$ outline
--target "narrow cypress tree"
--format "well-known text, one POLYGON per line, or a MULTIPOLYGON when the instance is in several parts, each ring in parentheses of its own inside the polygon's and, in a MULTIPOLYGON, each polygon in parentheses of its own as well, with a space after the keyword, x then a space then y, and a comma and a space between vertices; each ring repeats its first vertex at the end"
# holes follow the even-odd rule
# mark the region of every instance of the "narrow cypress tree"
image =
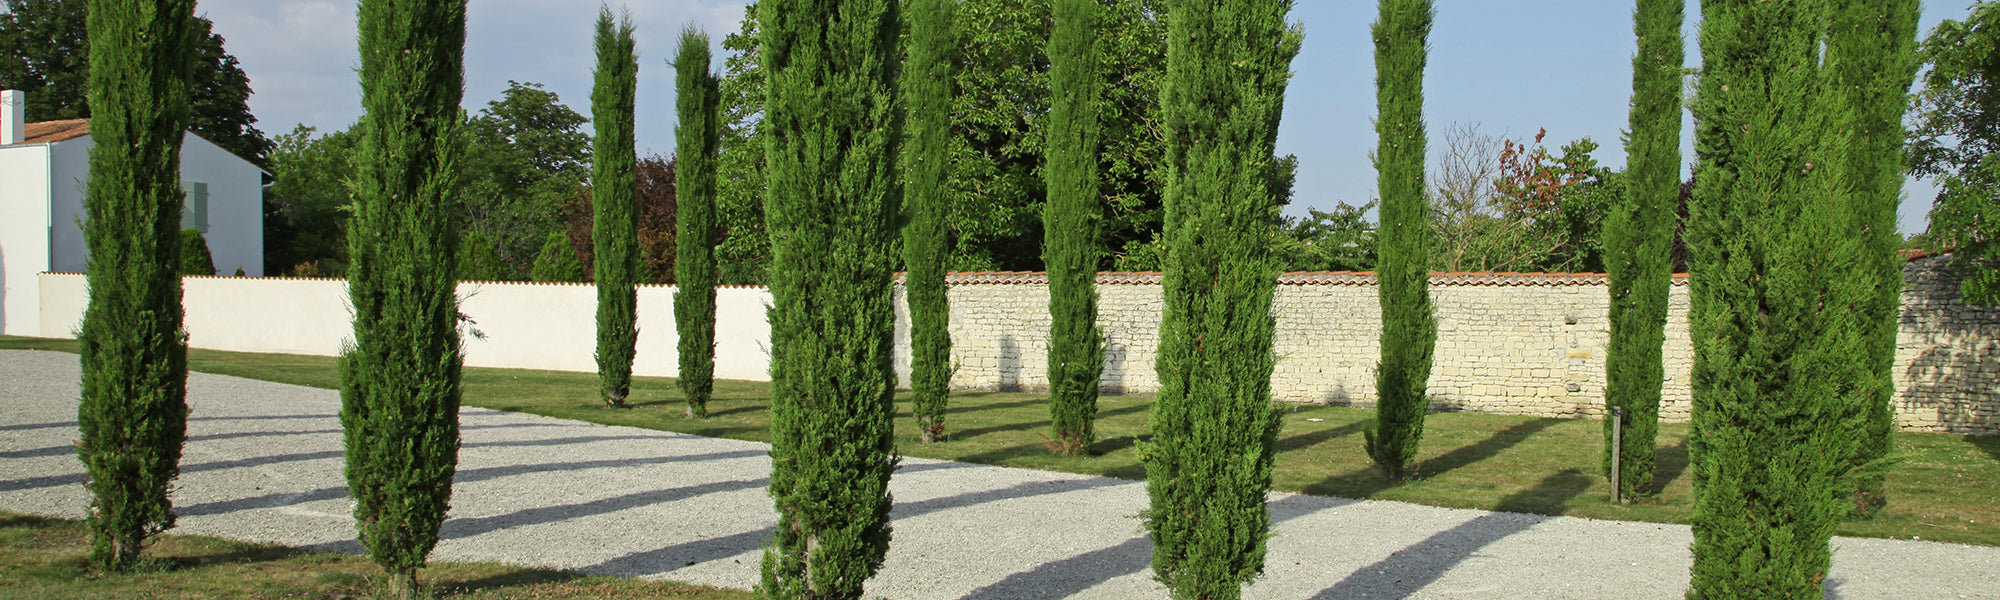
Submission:
POLYGON ((1609 337, 1606 366, 1607 370, 1604 469, 1611 470, 1612 409, 1626 408, 1620 451, 1620 495, 1626 499, 1650 487, 1654 476, 1654 455, 1664 374, 1663 349, 1671 275, 1670 255, 1680 184, 1681 81, 1684 58, 1682 27, 1685 0, 1639 0, 1634 16, 1638 47, 1634 58, 1626 189, 1607 215, 1604 227, 1605 266, 1609 272, 1609 337))
POLYGON ((1097 293, 1095 287, 1099 203, 1097 151, 1098 126, 1097 107, 1101 84, 1095 45, 1096 0, 1056 0, 1053 7, 1055 22, 1047 52, 1050 60, 1051 100, 1044 176, 1048 192, 1044 212, 1044 258, 1047 268, 1051 326, 1048 350, 1049 400, 1055 436, 1052 445, 1056 453, 1069 457, 1088 452, 1094 440, 1094 422, 1103 357, 1103 338, 1096 324, 1097 293))
POLYGON ((1434 14, 1431 0, 1380 0, 1378 21, 1370 28, 1375 46, 1378 149, 1375 156, 1381 199, 1377 265, 1378 293, 1381 313, 1380 360, 1376 373, 1377 411, 1374 429, 1365 431, 1367 453, 1390 481, 1398 483, 1409 475, 1410 463, 1418 451, 1428 407, 1426 391, 1434 353, 1436 324, 1428 292, 1428 261, 1432 244, 1424 171, 1426 135, 1422 114, 1422 79, 1427 57, 1427 40, 1434 14))
POLYGON ((181 230, 182 249, 180 263, 180 275, 216 275, 217 270, 204 235, 197 228, 185 228, 181 230))
POLYGON ((189 120, 191 59, 197 28, 193 0, 90 0, 86 20, 91 40, 88 100, 98 109, 91 123, 90 175, 85 195, 89 298, 79 336, 82 374, 77 452, 86 469, 92 500, 86 520, 92 535, 91 562, 107 568, 126 569, 138 558, 145 540, 172 527, 175 520, 167 489, 177 476, 186 423, 186 349, 180 282, 182 192, 179 179, 180 148, 189 120))
POLYGON ((597 359, 601 398, 610 407, 625 407, 629 393, 636 340, 636 284, 641 279, 642 259, 637 239, 638 217, 636 206, 636 151, 633 125, 638 64, 629 14, 615 22, 608 6, 601 8, 594 39, 597 62, 592 98, 593 144, 592 202, 593 206, 592 235, 597 303, 597 359))
POLYGON ((1167 134, 1164 305, 1156 370, 1162 385, 1151 418, 1152 440, 1143 448, 1151 500, 1147 525, 1155 545, 1152 563, 1157 578, 1178 598, 1227 599, 1239 597, 1242 585, 1262 572, 1270 519, 1263 503, 1270 484, 1275 440, 1280 426, 1278 410, 1270 403, 1274 321, 1270 312, 1278 275, 1268 247, 1278 208, 1271 185, 1272 157, 1291 61, 1300 47, 1303 33, 1285 23, 1290 1, 1252 0, 1186 0, 1173 3, 1160 114, 1167 134))
POLYGON ((946 186, 949 173, 955 54, 958 42, 954 21, 958 0, 912 0, 909 11, 910 40, 902 85, 907 113, 907 140, 903 153, 906 223, 903 228, 906 295, 911 324, 911 382, 912 412, 923 444, 943 439, 945 411, 949 398, 951 340, 948 328, 949 308, 945 278, 947 246, 946 227, 951 205, 946 186))
POLYGON ((447 511, 457 459, 461 360, 456 298, 457 190, 465 29, 465 0, 361 0, 358 19, 363 107, 355 175, 349 183, 355 209, 349 232, 351 263, 348 282, 354 315, 354 344, 342 357, 341 421, 345 431, 346 473, 362 545, 387 574, 391 593, 401 598, 416 595, 416 570, 423 566, 447 511))
POLYGON ((1826 197, 1831 168, 1819 153, 1830 120, 1821 103, 1819 48, 1824 24, 1820 0, 1707 0, 1702 3, 1701 47, 1703 70, 1694 104, 1700 165, 1687 228, 1690 263, 1690 322, 1694 353, 1689 467, 1695 491, 1690 517, 1694 538, 1690 599, 1818 597, 1831 559, 1829 540, 1835 525, 1850 509, 1851 481, 1847 476, 1861 420, 1854 413, 1848 376, 1866 335, 1854 314, 1838 307, 1854 286, 1840 262, 1860 240, 1843 199, 1826 197))
POLYGON ((896 105, 900 23, 895 0, 761 0, 762 63, 768 78, 764 119, 768 183, 766 206, 771 243, 772 471, 770 488, 780 520, 763 559, 760 595, 771 598, 851 599, 860 597, 864 582, 880 567, 890 539, 888 482, 896 464, 893 433, 895 373, 893 367, 893 245, 900 198, 896 169, 900 119, 896 105))
POLYGON ((1852 363, 1855 392, 1853 409, 1865 423, 1851 466, 1858 471, 1852 499, 1856 516, 1873 516, 1886 502, 1881 462, 1889 456, 1894 431, 1893 380, 1902 274, 1896 214, 1904 179, 1903 110, 1918 64, 1915 39, 1920 8, 1918 0, 1870 0, 1830 4, 1825 62, 1828 88, 1827 104, 1835 120, 1825 146, 1835 194, 1845 195, 1854 221, 1848 230, 1859 237, 1848 280, 1856 285, 1858 294, 1847 301, 1859 322, 1864 339, 1861 359, 1852 363))
POLYGON ((715 256, 720 108, 719 79, 709 70, 711 58, 708 36, 691 28, 683 30, 675 61, 678 111, 676 186, 678 212, 676 221, 678 245, 675 260, 677 290, 674 301, 678 336, 679 371, 677 382, 687 401, 687 415, 704 418, 713 387, 715 320, 715 294, 718 272, 715 256))
POLYGON ((550 233, 532 265, 530 281, 548 283, 571 283, 584 281, 584 268, 579 261, 575 250, 566 234, 560 231, 550 233))

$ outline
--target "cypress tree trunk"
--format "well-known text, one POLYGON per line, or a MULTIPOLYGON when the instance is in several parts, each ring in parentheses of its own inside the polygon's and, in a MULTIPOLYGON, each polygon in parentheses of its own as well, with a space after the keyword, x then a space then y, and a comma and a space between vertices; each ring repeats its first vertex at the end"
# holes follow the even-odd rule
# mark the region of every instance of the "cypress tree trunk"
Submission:
POLYGON ((1380 360, 1377 371, 1377 415, 1373 430, 1364 431, 1368 454, 1391 482, 1405 480, 1419 446, 1428 407, 1426 391, 1434 353, 1436 325, 1428 292, 1428 261, 1432 244, 1424 172, 1426 134, 1422 114, 1422 78, 1427 56, 1426 42, 1435 11, 1430 0, 1380 0, 1378 21, 1371 28, 1375 46, 1378 148, 1375 158, 1379 174, 1378 189, 1381 195, 1377 275, 1382 321, 1380 360))
POLYGON ((1609 273, 1609 336, 1607 366, 1604 469, 1611 470, 1612 409, 1627 409, 1621 439, 1620 498, 1629 498, 1650 489, 1654 475, 1654 456, 1664 372, 1663 358, 1664 332, 1671 279, 1671 249, 1680 185, 1681 84, 1684 55, 1681 27, 1685 0, 1639 0, 1634 18, 1639 50, 1634 57, 1626 192, 1609 211, 1604 226, 1605 265, 1609 273))
POLYGON ((179 178, 180 150, 189 119, 191 60, 196 31, 193 0, 90 0, 86 27, 95 43, 90 47, 89 101, 98 108, 91 122, 90 174, 85 195, 89 298, 79 336, 82 374, 77 452, 86 469, 91 500, 86 523, 92 534, 91 562, 120 571, 137 560, 145 540, 174 526, 175 518, 167 493, 177 471, 185 434, 186 337, 183 327, 180 281, 182 192, 179 178))
POLYGON ((717 164, 719 148, 720 99, 718 78, 710 71, 709 39, 705 34, 691 28, 683 31, 675 61, 678 122, 675 184, 678 203, 676 222, 678 244, 675 261, 677 291, 674 300, 678 337, 679 373, 676 381, 687 401, 687 416, 704 418, 713 387, 715 320, 715 291, 718 275, 715 253, 716 238, 717 164))
POLYGON ((945 279, 947 243, 946 224, 950 206, 946 185, 950 171, 951 115, 957 34, 954 23, 957 0, 915 0, 910 3, 907 72, 901 81, 907 109, 907 141, 903 152, 906 222, 903 229, 906 298, 911 322, 912 373, 911 378, 912 412, 923 444, 943 439, 945 411, 949 398, 951 340, 948 328, 949 308, 945 279))
POLYGON ((1161 110, 1167 135, 1164 305, 1157 370, 1161 384, 1151 421, 1153 439, 1143 447, 1151 501, 1147 525, 1155 545, 1152 564, 1158 579, 1178 598, 1230 599, 1239 597, 1242 584, 1262 573, 1269 521, 1263 500, 1270 484, 1274 443, 1281 421, 1269 398, 1274 322, 1270 310, 1278 273, 1268 251, 1278 206, 1270 189, 1272 157, 1290 65, 1300 46, 1302 33, 1284 22, 1291 1, 1245 0, 1187 0, 1173 3, 1161 110))
POLYGON ((354 345, 342 356, 342 408, 348 488, 355 499, 359 538, 371 557, 388 572, 391 593, 402 598, 416 595, 415 571, 424 564, 447 510, 457 458, 461 359, 454 277, 458 236, 455 171, 459 160, 465 0, 362 0, 358 17, 364 114, 351 189, 355 211, 349 234, 351 263, 348 282, 354 315, 354 345))
POLYGON ((636 186, 636 155, 633 120, 638 65, 629 15, 615 23, 608 6, 601 9, 594 40, 597 63, 592 94, 593 147, 592 200, 593 207, 592 234, 597 303, 597 359, 601 398, 610 407, 624 407, 629 394, 636 339, 636 288, 642 261, 637 239, 638 215, 635 204, 636 186))
POLYGON ((1051 326, 1048 356, 1050 409, 1055 436, 1051 447, 1058 455, 1073 456, 1088 452, 1094 440, 1094 422, 1103 357, 1103 338, 1096 324, 1097 233, 1100 208, 1097 169, 1098 107, 1101 83, 1095 45, 1096 0, 1056 0, 1053 7, 1055 23, 1049 46, 1051 95, 1045 176, 1048 200, 1044 207, 1044 253, 1049 285, 1051 326))
POLYGON ((767 219, 772 245, 772 472, 770 489, 780 521, 763 561, 760 595, 772 598, 850 599, 860 597, 864 582, 880 567, 890 539, 888 480, 896 464, 893 433, 893 243, 901 196, 895 172, 900 121, 896 105, 899 17, 895 0, 761 0, 763 67, 768 77, 764 122, 768 170, 767 219))
POLYGON ((1857 471, 1852 499, 1855 516, 1872 517, 1886 504, 1882 466, 1890 451, 1894 431, 1893 380, 1903 263, 1898 253, 1897 210, 1904 180, 1903 123, 1906 94, 1917 69, 1915 41, 1920 6, 1916 0, 1872 0, 1831 4, 1826 52, 1829 110, 1836 118, 1826 150, 1837 193, 1846 195, 1854 223, 1848 229, 1860 238, 1849 281, 1856 285, 1856 295, 1846 302, 1858 317, 1864 348, 1852 367, 1856 389, 1853 409, 1865 423, 1852 465, 1857 471))
POLYGON ((1850 510, 1851 481, 1846 477, 1861 421, 1851 408, 1853 388, 1847 376, 1866 336, 1854 314, 1837 308, 1852 284, 1841 262, 1859 241, 1844 201, 1827 195, 1830 167, 1819 153, 1829 120, 1821 101, 1818 49, 1823 15, 1818 0, 1709 0, 1702 3, 1701 48, 1704 70, 1694 104, 1700 165, 1687 228, 1690 262, 1691 330, 1695 353, 1689 463, 1696 494, 1690 514, 1694 537, 1690 599, 1817 597, 1830 562, 1829 538, 1840 517, 1850 510))

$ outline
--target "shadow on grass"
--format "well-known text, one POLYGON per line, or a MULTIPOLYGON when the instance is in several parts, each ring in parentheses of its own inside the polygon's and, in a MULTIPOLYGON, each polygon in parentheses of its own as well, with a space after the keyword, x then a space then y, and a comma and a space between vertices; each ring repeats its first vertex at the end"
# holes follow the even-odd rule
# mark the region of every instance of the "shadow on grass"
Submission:
POLYGON ((1690 459, 1686 440, 1676 445, 1656 450, 1654 476, 1652 483, 1640 492, 1649 495, 1659 495, 1675 480, 1682 476, 1688 467, 1690 459))
POLYGON ((472 580, 440 584, 437 589, 441 597, 449 597, 474 594, 485 591, 498 589, 569 582, 587 577, 582 574, 572 572, 537 569, 520 569, 472 580))
POLYGON ((1460 447, 1424 462, 1413 470, 1419 478, 1433 477, 1492 457, 1549 427, 1565 421, 1561 419, 1542 418, 1523 422, 1493 434, 1486 439, 1471 445, 1460 447))
POLYGON ((1961 437, 1963 440, 1977 447, 1996 460, 2000 460, 2000 435, 1969 435, 1961 437))
MULTIPOLYGON (((1316 594, 1313 600, 1328 600, 1350 598, 1405 598, 1434 582, 1449 570, 1492 543, 1527 530, 1551 517, 1511 512, 1495 512, 1470 520, 1396 552, 1384 559, 1360 569, 1338 583, 1316 594)), ((1535 486, 1503 499, 1500 504, 1501 511, 1540 510, 1553 505, 1558 513, 1573 498, 1588 488, 1593 479, 1577 469, 1568 469, 1546 477, 1535 486)))
POLYGON ((1280 439, 1276 444, 1275 448, 1277 452, 1282 453, 1312 447, 1327 441, 1359 433, 1367 427, 1371 422, 1367 420, 1362 420, 1342 426, 1298 434, 1280 439))
MULTIPOLYGON (((968 429, 956 432, 946 431, 952 439, 967 439, 987 434, 1008 431, 1034 430, 1052 426, 1052 421, 1046 420, 1040 420, 968 429)), ((1097 412, 1096 419, 1101 420, 1109 417, 1146 411, 1151 407, 1145 404, 1135 405, 1097 412)))

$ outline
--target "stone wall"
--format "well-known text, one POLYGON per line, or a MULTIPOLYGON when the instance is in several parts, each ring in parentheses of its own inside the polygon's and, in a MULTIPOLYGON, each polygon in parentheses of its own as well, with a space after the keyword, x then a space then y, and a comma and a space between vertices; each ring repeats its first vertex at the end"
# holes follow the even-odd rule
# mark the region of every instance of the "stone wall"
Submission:
MULTIPOLYGON (((1429 386, 1434 409, 1554 417, 1596 417, 1602 415, 1608 300, 1605 276, 1592 274, 1445 274, 1432 276, 1431 289, 1439 326, 1436 358, 1429 386)), ((1944 269, 1942 258, 1909 263, 1897 367, 1899 420, 1905 429, 1980 434, 2000 433, 2000 341, 2000 310, 1967 307, 1957 301, 1956 283, 1944 269)), ((1373 370, 1379 358, 1379 315, 1374 278, 1369 274, 1317 273, 1281 276, 1272 311, 1276 320, 1274 398, 1282 401, 1367 406, 1374 404, 1373 370)), ((966 390, 1040 390, 1046 388, 1047 291, 1043 275, 1035 273, 975 273, 950 276, 956 388, 966 390)), ((1102 388, 1109 393, 1151 393, 1159 387, 1153 369, 1162 301, 1158 274, 1112 273, 1099 275, 1099 322, 1107 341, 1102 388)), ((1678 422, 1688 418, 1692 354, 1687 321, 1688 296, 1685 276, 1677 276, 1670 291, 1662 419, 1678 422)), ((908 374, 907 319, 898 318, 898 368, 908 374)))

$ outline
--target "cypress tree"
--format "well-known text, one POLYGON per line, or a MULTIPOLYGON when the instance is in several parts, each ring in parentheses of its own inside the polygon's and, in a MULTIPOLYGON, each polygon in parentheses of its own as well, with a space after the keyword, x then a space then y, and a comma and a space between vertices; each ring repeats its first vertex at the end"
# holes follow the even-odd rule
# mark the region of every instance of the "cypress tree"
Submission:
POLYGON ((1051 329, 1048 349, 1049 399, 1055 436, 1052 444, 1055 452, 1069 457, 1087 452, 1094 441, 1094 422, 1103 357, 1103 338, 1096 324, 1097 293, 1095 287, 1099 203, 1097 151, 1098 132, 1097 111, 1102 80, 1097 68, 1094 24, 1099 8, 1096 0, 1056 0, 1053 7, 1055 22, 1047 52, 1050 58, 1051 102, 1044 176, 1048 192, 1044 213, 1044 257, 1047 268, 1051 329))
POLYGON ((1379 214, 1377 280, 1382 323, 1380 359, 1376 374, 1377 414, 1373 429, 1364 431, 1369 456, 1391 482, 1400 482, 1409 475, 1410 464, 1418 450, 1428 406, 1426 391, 1434 353, 1436 324, 1428 292, 1428 261, 1432 244, 1424 171, 1426 135, 1422 114, 1422 79, 1427 57, 1427 38, 1435 14, 1431 0, 1380 0, 1378 21, 1370 28, 1375 46, 1378 148, 1375 155, 1381 204, 1379 214))
POLYGON ((679 343, 679 370, 677 382, 687 401, 687 415, 704 418, 713 387, 715 320, 715 289, 719 275, 715 255, 716 235, 717 163, 720 139, 720 109, 719 78, 710 71, 710 47, 707 35, 691 28, 683 31, 675 61, 678 117, 676 190, 678 205, 675 266, 677 289, 674 302, 679 343))
POLYGON ((182 249, 180 275, 216 275, 217 270, 204 235, 197 228, 184 228, 181 232, 182 249))
POLYGON ((461 360, 455 276, 458 232, 457 167, 461 150, 465 0, 362 0, 358 13, 363 115, 350 190, 355 210, 348 234, 351 262, 347 278, 354 315, 354 344, 342 355, 341 421, 345 432, 346 474, 362 546, 387 573, 390 593, 401 598, 416 595, 416 570, 423 566, 448 508, 458 452, 461 360))
POLYGON ((1634 59, 1626 192, 1614 202, 1604 224, 1605 265, 1609 273, 1609 335, 1607 365, 1604 469, 1611 470, 1612 409, 1626 409, 1620 452, 1620 498, 1628 498, 1651 486, 1654 475, 1654 454, 1664 373, 1663 350, 1671 274, 1670 256, 1679 192, 1682 65, 1684 61, 1682 26, 1685 0, 1639 0, 1634 16, 1638 47, 1634 59))
POLYGON ((955 53, 958 43, 954 20, 958 0, 913 0, 908 11, 910 35, 902 92, 906 101, 908 134, 903 154, 906 222, 903 228, 906 295, 911 324, 911 384, 912 412, 923 444, 943 439, 945 411, 949 398, 951 340, 948 328, 949 308, 945 278, 947 248, 946 227, 951 204, 946 189, 949 175, 955 53))
POLYGON ((550 232, 532 266, 531 273, 531 281, 549 283, 563 283, 582 282, 584 278, 584 268, 578 260, 575 251, 568 238, 562 231, 550 232))
POLYGON ((1861 419, 1854 412, 1848 374, 1866 336, 1854 313, 1840 308, 1842 298, 1856 290, 1841 262, 1858 243, 1846 203, 1826 195, 1833 167, 1819 153, 1830 120, 1821 103, 1819 48, 1824 27, 1820 0, 1709 0, 1702 3, 1701 47, 1703 71, 1693 103, 1700 164, 1686 228, 1690 259, 1690 324, 1695 353, 1689 451, 1694 500, 1689 516, 1694 536, 1690 599, 1817 597, 1831 560, 1829 539, 1840 517, 1850 511, 1850 464, 1861 419))
POLYGON ((1279 208, 1271 187, 1272 157, 1291 61, 1298 51, 1303 33, 1284 22, 1292 2, 1263 0, 1187 0, 1173 3, 1160 114, 1167 134, 1165 303, 1156 368, 1162 385, 1151 418, 1152 440, 1143 447, 1151 500, 1147 525, 1155 544, 1152 564, 1157 577, 1178 598, 1226 599, 1239 597, 1242 585, 1262 572, 1269 519, 1263 501, 1269 488, 1279 413, 1270 401, 1274 321, 1270 312, 1278 274, 1268 246, 1279 208))
POLYGON ((768 78, 763 127, 767 162, 767 226, 771 237, 772 471, 770 489, 780 520, 763 560, 760 595, 771 598, 851 599, 860 597, 864 582, 880 567, 890 539, 888 482, 896 464, 893 433, 895 373, 893 367, 893 245, 900 198, 896 169, 900 119, 896 101, 900 24, 895 0, 761 0, 762 63, 768 78))
POLYGON ((1835 120, 1825 146, 1835 194, 1845 195, 1854 222, 1847 229, 1859 238, 1848 281, 1857 288, 1847 304, 1857 317, 1864 342, 1859 358, 1850 365, 1855 389, 1853 409, 1864 423, 1851 467, 1857 470, 1852 499, 1856 516, 1873 516, 1886 502, 1881 463, 1889 457, 1895 425, 1892 401, 1895 391, 1893 379, 1903 263, 1898 254, 1897 211, 1904 179, 1903 120, 1906 96, 1917 67, 1915 40, 1920 7, 1918 0, 1871 0, 1830 4, 1826 50, 1827 104, 1835 120))
POLYGON ((592 202, 592 236, 597 302, 597 359, 601 398, 610 407, 624 407, 629 394, 636 339, 636 288, 642 266, 638 240, 638 213, 635 205, 636 185, 636 154, 633 119, 638 65, 629 15, 615 22, 608 6, 602 8, 596 26, 594 45, 597 60, 592 98, 593 143, 592 202))
POLYGON ((168 496, 185 438, 186 337, 183 327, 180 280, 182 192, 179 179, 180 148, 189 120, 191 60, 196 30, 193 0, 90 0, 86 20, 91 40, 88 97, 98 109, 91 123, 90 173, 85 198, 89 298, 79 336, 82 374, 77 454, 85 466, 92 499, 86 520, 92 536, 91 562, 107 568, 125 569, 134 563, 147 539, 174 526, 175 518, 168 496))

